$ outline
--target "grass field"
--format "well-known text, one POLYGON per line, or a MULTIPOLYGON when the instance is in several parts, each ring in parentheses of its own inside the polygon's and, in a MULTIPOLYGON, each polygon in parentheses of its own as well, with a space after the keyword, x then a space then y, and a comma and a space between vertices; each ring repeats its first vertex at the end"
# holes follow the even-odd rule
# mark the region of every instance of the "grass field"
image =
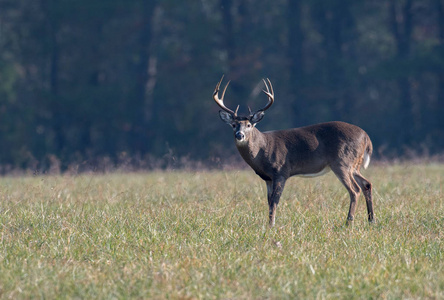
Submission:
POLYGON ((373 182, 376 224, 367 225, 365 202, 361 194, 353 227, 344 227, 349 203, 348 194, 333 174, 313 179, 290 178, 279 204, 275 228, 269 229, 265 184, 251 171, 191 172, 159 172, 155 173, 66 176, 0 177, 0 298, 22 299, 39 298, 122 299, 126 298, 183 299, 280 299, 284 298, 327 299, 349 298, 364 299, 444 299, 444 164, 372 166, 363 174, 373 182))

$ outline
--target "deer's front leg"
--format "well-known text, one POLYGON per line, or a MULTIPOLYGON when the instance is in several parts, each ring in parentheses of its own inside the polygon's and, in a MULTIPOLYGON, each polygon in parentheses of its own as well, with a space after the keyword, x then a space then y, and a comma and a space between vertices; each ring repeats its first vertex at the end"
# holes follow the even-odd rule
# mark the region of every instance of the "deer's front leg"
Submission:
POLYGON ((269 212, 269 223, 270 227, 274 227, 275 221, 276 209, 283 191, 285 185, 286 179, 284 178, 277 178, 272 181, 267 181, 267 192, 268 196, 269 212))

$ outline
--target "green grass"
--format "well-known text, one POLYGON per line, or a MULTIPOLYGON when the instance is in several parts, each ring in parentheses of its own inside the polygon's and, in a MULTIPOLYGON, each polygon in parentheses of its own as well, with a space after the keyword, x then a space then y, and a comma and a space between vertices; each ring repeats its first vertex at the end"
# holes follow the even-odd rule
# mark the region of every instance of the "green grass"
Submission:
POLYGON ((443 199, 444 165, 423 165, 372 166, 363 174, 373 182, 376 224, 367 225, 365 202, 361 194, 353 227, 344 227, 349 203, 348 194, 333 174, 313 179, 292 178, 288 182, 277 211, 276 227, 269 230, 265 184, 252 171, 204 172, 163 172, 140 174, 83 175, 79 176, 0 177, 0 298, 55 298, 122 299, 126 298, 185 299, 280 299, 284 298, 327 299, 386 299, 415 298, 444 299, 444 203, 443 199))

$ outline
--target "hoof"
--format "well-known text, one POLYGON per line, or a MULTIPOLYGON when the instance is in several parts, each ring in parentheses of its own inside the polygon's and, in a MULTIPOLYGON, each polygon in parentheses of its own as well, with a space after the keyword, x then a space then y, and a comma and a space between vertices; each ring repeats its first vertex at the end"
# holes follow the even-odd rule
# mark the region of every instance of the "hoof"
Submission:
POLYGON ((352 225, 353 225, 354 218, 352 217, 348 217, 346 223, 347 226, 352 225))

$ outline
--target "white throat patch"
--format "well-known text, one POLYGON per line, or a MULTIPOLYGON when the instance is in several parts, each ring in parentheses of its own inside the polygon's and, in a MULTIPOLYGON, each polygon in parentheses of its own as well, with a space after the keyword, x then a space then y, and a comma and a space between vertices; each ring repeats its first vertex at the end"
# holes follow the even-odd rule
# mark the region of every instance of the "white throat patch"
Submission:
POLYGON ((237 146, 242 146, 242 147, 247 145, 248 143, 248 142, 245 138, 241 140, 239 140, 235 138, 236 147, 237 146))

